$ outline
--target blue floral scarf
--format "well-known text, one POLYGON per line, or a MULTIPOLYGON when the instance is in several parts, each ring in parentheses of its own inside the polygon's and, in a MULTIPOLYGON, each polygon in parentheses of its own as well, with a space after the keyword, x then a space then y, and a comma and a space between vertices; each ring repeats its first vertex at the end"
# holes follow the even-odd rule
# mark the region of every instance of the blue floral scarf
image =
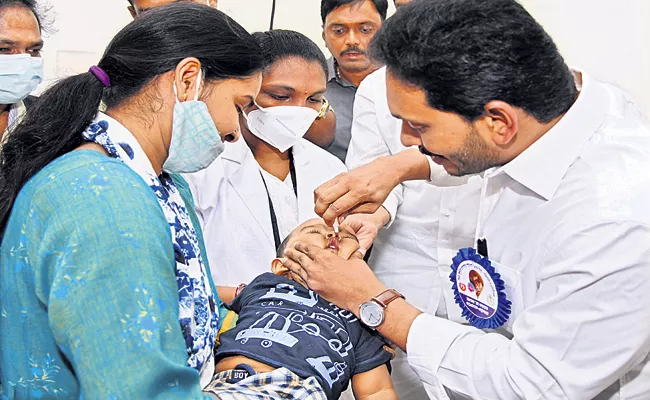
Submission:
POLYGON ((169 224, 172 238, 176 263, 176 276, 179 294, 179 319, 189 356, 188 365, 201 372, 205 366, 213 365, 213 349, 218 330, 219 315, 207 274, 207 270, 202 259, 196 233, 182 198, 170 176, 166 173, 157 176, 149 160, 137 141, 125 127, 106 115, 100 113, 83 134, 84 139, 101 145, 111 157, 121 160, 144 180, 154 192, 169 224))

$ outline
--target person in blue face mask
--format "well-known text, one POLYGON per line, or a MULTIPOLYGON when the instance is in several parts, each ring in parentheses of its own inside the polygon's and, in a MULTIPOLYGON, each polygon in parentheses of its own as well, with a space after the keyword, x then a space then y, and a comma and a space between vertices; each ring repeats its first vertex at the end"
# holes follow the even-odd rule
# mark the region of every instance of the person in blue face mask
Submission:
POLYGON ((212 280, 189 188, 176 173, 197 171, 209 165, 221 153, 225 142, 239 139, 239 112, 252 104, 260 88, 262 63, 259 45, 241 26, 218 10, 186 2, 158 7, 135 20, 116 35, 99 62, 86 73, 64 79, 45 92, 10 135, 0 155, 0 372, 0 398, 59 398, 188 399, 211 398, 201 390, 209 383, 215 368, 213 352, 222 306, 212 280))
POLYGON ((43 71, 41 53, 43 47, 40 18, 37 12, 35 0, 0 0, 0 147, 4 140, 9 127, 17 125, 34 98, 29 95, 42 80, 43 71))

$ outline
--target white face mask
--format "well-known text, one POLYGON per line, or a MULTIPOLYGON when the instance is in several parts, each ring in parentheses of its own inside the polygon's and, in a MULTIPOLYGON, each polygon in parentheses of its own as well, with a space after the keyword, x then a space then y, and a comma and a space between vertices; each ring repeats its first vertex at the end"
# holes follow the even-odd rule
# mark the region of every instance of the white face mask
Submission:
POLYGON ((246 120, 250 132, 257 137, 272 146, 283 152, 296 145, 306 133, 318 115, 318 111, 307 107, 291 106, 282 106, 262 108, 258 105, 259 109, 243 114, 246 120))
POLYGON ((41 83, 43 74, 43 63, 41 57, 33 57, 28 54, 19 54, 15 55, 0 55, 0 104, 14 104, 19 102, 28 96, 41 83))

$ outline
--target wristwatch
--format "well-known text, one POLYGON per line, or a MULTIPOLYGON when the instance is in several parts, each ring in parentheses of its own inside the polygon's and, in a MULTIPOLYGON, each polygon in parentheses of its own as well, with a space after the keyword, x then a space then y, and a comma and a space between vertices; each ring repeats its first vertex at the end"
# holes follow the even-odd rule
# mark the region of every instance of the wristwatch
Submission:
POLYGON ((385 318, 385 309, 391 302, 399 298, 406 299, 401 293, 394 289, 388 289, 371 299, 371 300, 360 305, 360 319, 364 324, 370 328, 375 329, 383 323, 385 318))

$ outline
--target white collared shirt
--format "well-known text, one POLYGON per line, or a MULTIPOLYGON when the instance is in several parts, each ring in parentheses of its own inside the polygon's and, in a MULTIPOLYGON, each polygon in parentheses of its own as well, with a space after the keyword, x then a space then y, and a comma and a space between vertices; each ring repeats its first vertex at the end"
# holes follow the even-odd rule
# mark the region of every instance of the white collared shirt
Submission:
POLYGON ((486 194, 482 204, 482 235, 487 239, 489 254, 505 283, 507 295, 512 302, 512 314, 504 327, 507 334, 490 333, 426 314, 419 316, 411 327, 407 346, 409 362, 424 383, 431 398, 444 398, 444 388, 462 398, 483 399, 650 399, 650 126, 627 95, 617 88, 597 82, 584 73, 582 91, 577 101, 556 126, 506 166, 487 172, 486 194))
MULTIPOLYGON (((373 246, 369 264, 378 278, 386 285, 395 288, 404 294, 409 302, 425 312, 462 321, 461 310, 455 306, 455 300, 448 286, 452 260, 458 248, 472 246, 476 223, 478 202, 480 191, 480 178, 470 184, 454 187, 437 187, 422 181, 411 181, 398 185, 383 204, 392 218, 386 228, 381 230, 373 246), (472 210, 467 214, 458 210, 472 210)), ((399 153, 408 149, 401 142, 401 121, 392 116, 388 107, 386 92, 386 69, 382 68, 366 77, 358 89, 354 104, 354 117, 352 125, 352 137, 346 160, 347 167, 351 169, 367 164, 380 157, 399 153)), ((406 400, 419 400, 426 396, 425 391, 416 375, 409 367, 401 351, 393 363, 392 379, 398 396, 406 400)), ((448 175, 442 167, 430 161, 432 176, 448 175)), ((465 183, 467 179, 456 179, 457 183, 465 183)))

